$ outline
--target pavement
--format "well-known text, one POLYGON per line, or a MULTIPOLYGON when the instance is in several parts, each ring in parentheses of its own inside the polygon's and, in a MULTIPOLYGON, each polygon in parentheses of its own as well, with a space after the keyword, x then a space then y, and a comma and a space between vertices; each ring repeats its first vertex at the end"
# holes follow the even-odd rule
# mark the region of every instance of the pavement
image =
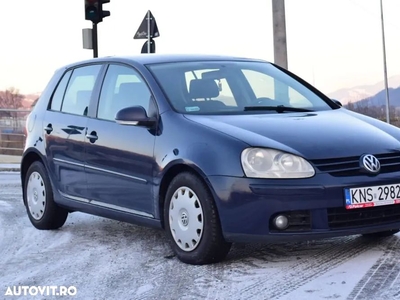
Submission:
POLYGON ((20 171, 20 168, 21 156, 5 155, 0 155, 0 172, 11 171, 16 172, 20 171))

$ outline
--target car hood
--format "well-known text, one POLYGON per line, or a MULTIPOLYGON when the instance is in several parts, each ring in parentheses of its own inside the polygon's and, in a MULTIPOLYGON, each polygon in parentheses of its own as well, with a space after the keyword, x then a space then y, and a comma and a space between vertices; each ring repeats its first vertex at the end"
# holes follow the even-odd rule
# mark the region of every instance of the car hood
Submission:
POLYGON ((330 158, 356 156, 368 153, 377 154, 400 151, 400 129, 378 120, 341 108, 334 110, 305 113, 283 113, 277 114, 273 113, 244 115, 185 115, 188 119, 238 139, 252 146, 274 148, 300 155, 310 159, 330 158))

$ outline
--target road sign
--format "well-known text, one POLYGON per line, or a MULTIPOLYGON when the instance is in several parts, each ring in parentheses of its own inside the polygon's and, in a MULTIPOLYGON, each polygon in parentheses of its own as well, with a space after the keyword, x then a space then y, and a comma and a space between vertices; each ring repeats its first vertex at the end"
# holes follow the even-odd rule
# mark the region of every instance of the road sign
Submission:
POLYGON ((143 45, 141 53, 155 53, 155 43, 154 38, 159 37, 160 35, 156 21, 150 10, 148 10, 138 29, 133 38, 136 39, 144 39, 148 40, 143 45))

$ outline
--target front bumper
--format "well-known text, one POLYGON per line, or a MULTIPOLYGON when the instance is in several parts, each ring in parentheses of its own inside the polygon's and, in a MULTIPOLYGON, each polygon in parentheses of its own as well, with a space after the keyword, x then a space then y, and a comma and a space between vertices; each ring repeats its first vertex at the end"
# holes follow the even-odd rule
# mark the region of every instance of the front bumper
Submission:
POLYGON ((393 205, 347 210, 345 208, 344 188, 359 187, 400 183, 400 172, 381 174, 375 177, 362 176, 346 177, 333 177, 328 174, 319 174, 309 179, 274 180, 242 178, 222 176, 213 176, 207 177, 212 188, 218 209, 222 228, 225 239, 232 242, 271 242, 303 240, 369 233, 396 229, 400 229, 400 205, 393 205), (289 217, 289 227, 284 230, 277 230, 271 221, 279 214, 283 214, 289 217))

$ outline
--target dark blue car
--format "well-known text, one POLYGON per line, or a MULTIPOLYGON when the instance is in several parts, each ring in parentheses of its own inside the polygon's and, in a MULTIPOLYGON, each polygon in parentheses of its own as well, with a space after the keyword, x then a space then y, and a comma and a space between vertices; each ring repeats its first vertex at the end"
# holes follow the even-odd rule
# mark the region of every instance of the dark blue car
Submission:
POLYGON ((57 229, 65 223, 68 213, 78 211, 142 225, 164 228, 179 259, 189 264, 204 264, 224 260, 233 242, 260 242, 289 241, 358 234, 376 237, 395 234, 400 227, 400 194, 400 129, 385 123, 347 110, 295 75, 271 63, 259 60, 221 56, 171 55, 150 54, 131 57, 108 57, 71 64, 56 71, 25 124, 28 133, 21 169, 24 202, 31 222, 37 229, 57 229))

